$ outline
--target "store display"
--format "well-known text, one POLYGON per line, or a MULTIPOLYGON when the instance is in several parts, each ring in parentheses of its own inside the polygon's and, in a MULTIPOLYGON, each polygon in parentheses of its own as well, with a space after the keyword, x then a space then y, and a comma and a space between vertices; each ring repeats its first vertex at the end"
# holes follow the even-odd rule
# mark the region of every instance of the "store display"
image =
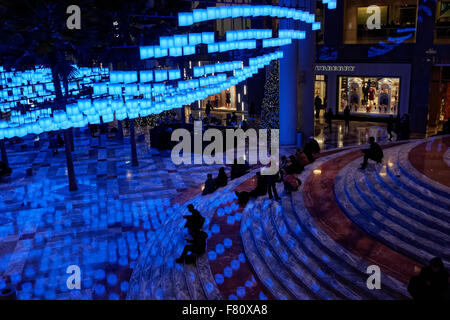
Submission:
POLYGON ((339 104, 339 113, 343 113, 348 104, 352 113, 371 115, 396 115, 398 110, 398 102, 400 78, 374 78, 352 77, 340 77, 339 80, 340 85, 339 104))

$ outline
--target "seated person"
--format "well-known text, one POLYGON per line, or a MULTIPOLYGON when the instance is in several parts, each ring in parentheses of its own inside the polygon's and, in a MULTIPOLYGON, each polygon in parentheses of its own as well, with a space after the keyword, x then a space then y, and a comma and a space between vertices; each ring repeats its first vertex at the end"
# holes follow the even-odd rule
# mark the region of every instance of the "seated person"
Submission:
POLYGON ((289 174, 300 174, 303 172, 304 168, 297 160, 295 157, 296 156, 291 155, 289 158, 289 164, 286 169, 286 172, 289 174))
POLYGON ((8 176, 10 175, 12 171, 11 168, 8 167, 5 162, 1 161, 0 162, 0 177, 8 176))
POLYGON ((251 198, 257 198, 257 197, 266 195, 268 190, 268 185, 266 177, 262 176, 260 172, 256 172, 257 185, 255 189, 254 189, 250 192, 240 192, 236 191, 235 193, 238 198, 240 204, 245 205, 250 199, 251 198))
POLYGON ((236 161, 232 164, 231 171, 231 180, 238 178, 248 173, 250 169, 250 167, 247 161, 245 160, 244 162, 243 158, 240 158, 236 163, 236 161))
POLYGON ((197 211, 191 203, 187 207, 191 215, 187 215, 182 217, 187 220, 186 221, 185 228, 187 228, 190 233, 193 230, 199 230, 203 227, 205 220, 205 219, 200 213, 198 210, 197 211))
POLYGON ((213 178, 212 174, 208 174, 207 176, 207 180, 205 182, 204 188, 202 194, 203 195, 207 195, 212 193, 216 190, 217 190, 216 182, 213 178))
POLYGON ((450 295, 449 274, 440 258, 436 257, 431 259, 429 265, 422 268, 420 274, 411 278, 408 287, 408 291, 415 300, 422 300, 426 299, 437 300, 450 300, 450 295))
POLYGON ((306 144, 303 151, 307 157, 310 163, 314 162, 315 160, 314 155, 320 153, 320 147, 318 142, 312 137, 310 137, 308 142, 306 144))
POLYGON ((192 230, 191 235, 192 239, 186 238, 186 240, 189 244, 186 245, 180 257, 175 261, 178 263, 195 263, 196 256, 204 254, 206 251, 206 242, 208 235, 204 231, 200 230, 192 230))
POLYGON ((302 183, 300 179, 298 179, 296 174, 287 174, 284 172, 282 172, 282 179, 284 184, 284 188, 287 194, 289 194, 298 190, 302 183))
POLYGON ((287 168, 288 164, 288 160, 286 156, 284 156, 286 155, 282 156, 280 166, 280 170, 285 170, 287 168))
POLYGON ((222 166, 219 170, 219 173, 215 180, 215 183, 217 188, 224 187, 227 185, 228 179, 228 178, 225 172, 225 168, 223 167, 222 166))
POLYGON ((443 128, 443 134, 450 134, 450 119, 449 119, 444 123, 443 128))
POLYGON ((297 161, 302 167, 306 167, 310 162, 308 158, 304 152, 303 149, 299 148, 298 148, 296 152, 295 157, 297 161))
POLYGON ((380 146, 375 142, 375 138, 374 137, 370 137, 369 139, 369 143, 370 145, 369 149, 365 149, 363 150, 364 156, 364 160, 362 164, 361 165, 361 170, 365 170, 368 164, 368 160, 370 159, 377 162, 377 163, 381 163, 384 156, 383 152, 380 146))

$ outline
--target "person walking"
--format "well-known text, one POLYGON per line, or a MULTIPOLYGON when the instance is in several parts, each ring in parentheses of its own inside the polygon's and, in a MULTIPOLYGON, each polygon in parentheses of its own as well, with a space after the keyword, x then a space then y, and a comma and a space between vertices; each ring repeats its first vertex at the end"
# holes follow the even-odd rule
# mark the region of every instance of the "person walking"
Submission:
POLYGON ((349 128, 350 118, 351 110, 349 105, 348 104, 344 110, 344 114, 345 128, 345 133, 348 134, 349 132, 349 128))
POLYGON ((392 115, 388 118, 387 127, 387 132, 389 135, 389 141, 392 141, 394 128, 394 120, 392 115))
POLYGON ((325 119, 327 126, 325 129, 329 129, 331 133, 332 130, 332 127, 333 113, 330 107, 325 115, 325 119))

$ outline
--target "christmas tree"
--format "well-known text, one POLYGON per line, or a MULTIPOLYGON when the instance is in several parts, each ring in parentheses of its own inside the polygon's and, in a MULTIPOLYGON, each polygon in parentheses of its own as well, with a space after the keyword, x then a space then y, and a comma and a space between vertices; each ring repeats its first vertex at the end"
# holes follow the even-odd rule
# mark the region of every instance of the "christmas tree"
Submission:
POLYGON ((279 129, 279 61, 277 60, 272 62, 270 66, 270 70, 266 79, 264 96, 262 104, 261 119, 261 124, 262 128, 267 129, 279 129))

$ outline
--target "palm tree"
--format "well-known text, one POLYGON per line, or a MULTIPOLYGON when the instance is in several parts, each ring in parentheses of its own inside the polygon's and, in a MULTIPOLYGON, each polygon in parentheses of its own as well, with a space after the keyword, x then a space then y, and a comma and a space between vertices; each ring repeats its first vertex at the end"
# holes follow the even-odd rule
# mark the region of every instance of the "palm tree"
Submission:
MULTIPOLYGON (((0 34, 3 44, 0 48, 0 52, 3 59, 2 63, 6 66, 10 66, 19 69, 29 69, 37 65, 41 65, 51 69, 52 79, 55 89, 55 100, 51 107, 55 109, 65 109, 68 95, 67 86, 71 71, 70 62, 74 63, 79 56, 85 55, 90 51, 99 46, 99 26, 103 21, 95 16, 95 3, 91 1, 79 1, 78 5, 82 8, 91 8, 83 13, 81 30, 69 30, 66 26, 66 20, 69 16, 65 13, 72 1, 59 0, 55 1, 41 0, 43 1, 27 1, 7 2, 0 2, 0 19, 2 23, 0 34), (64 96, 61 88, 61 81, 66 89, 66 93, 64 96)), ((72 158, 72 129, 67 129, 63 131, 64 137, 69 183, 69 191, 78 190, 72 158)))

